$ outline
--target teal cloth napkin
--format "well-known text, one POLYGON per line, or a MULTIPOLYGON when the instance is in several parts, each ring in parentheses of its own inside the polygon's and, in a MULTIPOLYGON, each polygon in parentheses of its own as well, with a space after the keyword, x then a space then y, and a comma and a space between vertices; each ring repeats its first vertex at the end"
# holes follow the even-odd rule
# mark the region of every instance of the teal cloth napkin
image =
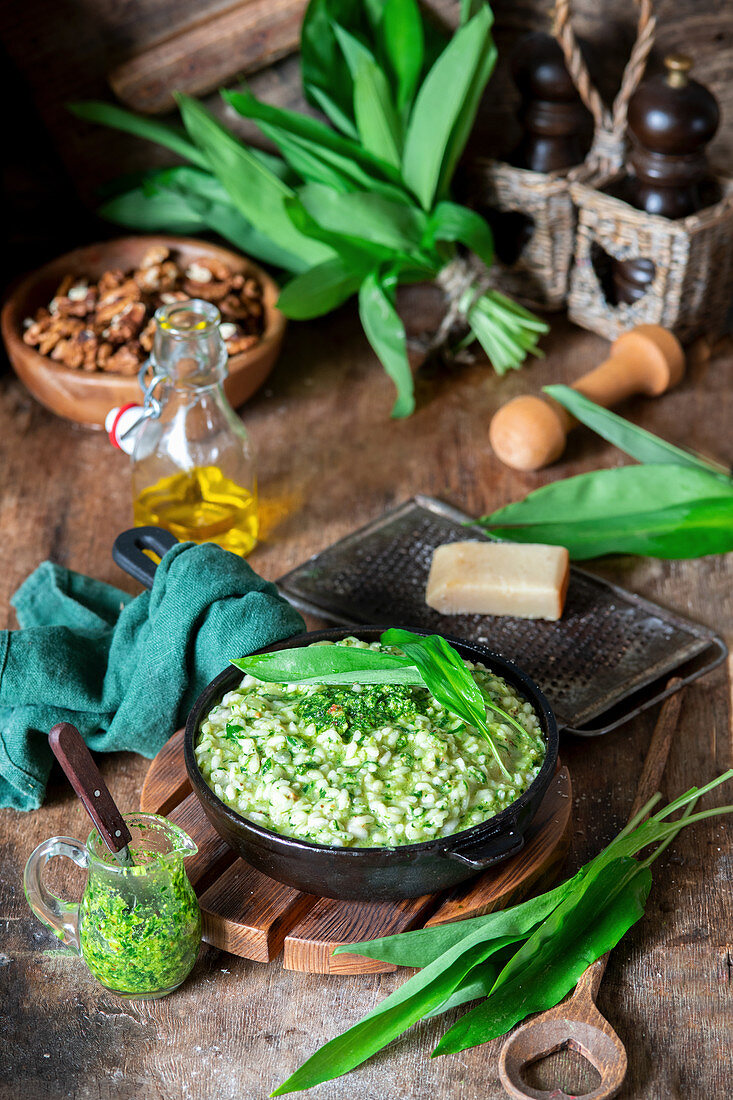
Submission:
POLYGON ((75 723, 93 751, 130 750, 152 758, 184 720, 198 693, 233 659, 304 630, 303 618, 241 558, 212 544, 181 543, 166 553, 157 569, 153 588, 134 598, 109 585, 44 561, 27 579, 13 597, 21 630, 0 632, 0 806, 29 811, 42 805, 52 761, 46 733, 59 720, 75 723))

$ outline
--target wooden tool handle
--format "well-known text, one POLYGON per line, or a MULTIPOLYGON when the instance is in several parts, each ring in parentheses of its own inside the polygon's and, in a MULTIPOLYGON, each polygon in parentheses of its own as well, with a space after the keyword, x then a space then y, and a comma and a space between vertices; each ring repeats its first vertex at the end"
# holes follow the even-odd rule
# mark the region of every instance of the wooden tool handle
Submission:
MULTIPOLYGON (((633 819, 658 790, 665 769, 673 735, 677 726, 682 700, 682 694, 679 690, 681 679, 676 677, 668 681, 666 690, 672 693, 663 702, 645 758, 628 821, 633 819)), ((608 952, 586 970, 576 986, 576 993, 584 989, 589 990, 590 996, 595 1000, 609 957, 608 952)))
POLYGON ((122 63, 109 74, 108 79, 117 97, 129 107, 145 113, 158 113, 174 108, 173 92, 201 95, 212 91, 236 75, 256 71, 297 50, 306 0, 241 0, 230 8, 188 26, 122 63))
POLYGON ((49 743, 55 756, 110 851, 117 853, 132 840, 131 833, 109 791, 89 750, 76 727, 69 723, 59 723, 49 731, 49 743))
POLYGON ((636 394, 659 396, 683 378, 685 362, 683 349, 673 334, 658 325, 641 325, 619 337, 611 347, 611 354, 607 360, 575 382, 571 386, 603 407, 611 407, 636 394))
POLYGON ((682 693, 679 689, 682 682, 680 678, 676 677, 668 681, 666 690, 671 693, 664 701, 648 748, 629 818, 630 821, 648 800, 658 791, 666 764, 673 735, 677 726, 682 700, 682 693))
MULTIPOLYGON (((619 337, 612 346, 609 358, 574 383, 571 387, 603 407, 613 406, 635 394, 659 395, 682 379, 685 363, 683 349, 673 334, 657 325, 641 325, 619 337)), ((492 448, 502 462, 511 467, 522 470, 536 470, 557 460, 564 450, 567 433, 577 422, 564 408, 549 398, 527 395, 515 398, 497 411, 492 420, 489 431, 492 448)))

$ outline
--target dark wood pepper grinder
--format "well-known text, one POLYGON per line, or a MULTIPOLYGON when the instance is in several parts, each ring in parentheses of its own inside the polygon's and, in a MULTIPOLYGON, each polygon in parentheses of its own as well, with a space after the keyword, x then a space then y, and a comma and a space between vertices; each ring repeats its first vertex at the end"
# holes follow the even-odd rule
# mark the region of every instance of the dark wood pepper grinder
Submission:
POLYGON ((513 165, 539 172, 558 171, 581 163, 589 149, 592 136, 592 118, 576 91, 566 67, 561 47, 549 34, 538 32, 523 37, 518 44, 512 59, 512 74, 521 95, 521 105, 517 116, 523 128, 522 139, 509 160, 513 165))
MULTIPOLYGON (((720 198, 710 177, 705 149, 719 126, 719 109, 716 99, 708 89, 688 76, 693 62, 685 55, 674 54, 664 58, 665 72, 643 82, 631 98, 628 109, 628 124, 631 140, 629 157, 631 172, 624 189, 623 198, 635 207, 648 213, 674 219, 684 218, 720 198)), ((631 303, 643 296, 654 277, 655 269, 653 259, 640 257, 625 261, 616 261, 613 266, 613 281, 618 302, 631 303)))

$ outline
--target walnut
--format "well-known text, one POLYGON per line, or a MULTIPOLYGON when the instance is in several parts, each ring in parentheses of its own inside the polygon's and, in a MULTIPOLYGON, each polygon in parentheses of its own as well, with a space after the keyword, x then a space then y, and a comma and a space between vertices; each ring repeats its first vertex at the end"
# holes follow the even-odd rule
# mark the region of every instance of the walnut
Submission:
POLYGON ((201 298, 217 304, 222 315, 221 335, 231 356, 255 345, 263 327, 262 289, 256 277, 242 272, 232 273, 224 262, 216 258, 202 257, 183 268, 165 246, 153 245, 147 249, 136 269, 128 272, 117 269, 105 271, 96 282, 71 272, 64 275, 51 302, 24 321, 22 338, 26 344, 72 369, 109 371, 125 375, 133 375, 152 349, 156 326, 152 313, 160 304, 168 305, 194 298, 201 298))
POLYGON ((186 268, 184 273, 186 279, 189 283, 200 284, 204 284, 213 281, 214 277, 212 272, 209 267, 199 262, 193 262, 186 268))
POLYGON ((140 301, 140 290, 132 279, 121 286, 110 292, 101 299, 97 307, 94 319, 95 327, 104 329, 117 318, 131 305, 136 302, 142 305, 140 301))
POLYGON ((58 294, 54 300, 56 304, 56 313, 60 316, 71 316, 84 318, 95 310, 97 299, 97 293, 94 287, 71 286, 68 295, 63 296, 58 294), (80 294, 73 294, 77 290, 83 292, 80 294))
POLYGON ((247 350, 259 342, 256 335, 243 335, 237 335, 225 341, 227 351, 229 356, 233 356, 247 350))
POLYGON ((82 355, 82 361, 81 366, 83 370, 90 372, 95 371, 97 366, 97 355, 99 344, 96 334, 90 328, 84 328, 75 338, 75 342, 81 347, 82 355))
POLYGON ((244 303, 236 294, 228 294, 225 298, 218 303, 221 314, 225 320, 237 321, 242 320, 248 317, 250 313, 250 303, 244 303))
POLYGON ((30 346, 38 346, 43 336, 49 329, 51 322, 51 318, 47 311, 40 311, 36 320, 31 322, 24 330, 22 338, 25 343, 30 346), (39 316, 43 312, 44 316, 39 316))
POLYGON ((160 265, 170 257, 170 251, 166 246, 160 245, 153 245, 147 250, 139 264, 140 270, 145 270, 152 267, 160 265))
POLYGON ((115 351, 106 361, 105 368, 106 370, 124 375, 136 375, 142 362, 142 357, 138 348, 132 343, 126 343, 115 351))
POLYGON ((82 358, 81 350, 73 347, 71 340, 60 338, 50 353, 50 358, 72 368, 77 368, 81 366, 82 358))
POLYGON ((153 293, 172 290, 177 284, 180 274, 179 268, 171 261, 161 262, 135 272, 133 277, 136 284, 143 291, 153 293))
POLYGON ((114 317, 107 328, 103 332, 104 338, 115 344, 123 344, 139 334, 144 322, 146 313, 145 305, 141 302, 127 302, 121 312, 114 317))
POLYGON ((102 370, 106 370, 108 362, 113 352, 113 345, 108 342, 103 342, 99 344, 97 352, 97 367, 102 370))
POLYGON ((224 262, 216 258, 204 258, 198 261, 199 265, 209 270, 211 273, 213 280, 218 282, 231 281, 232 277, 232 273, 224 262))
POLYGON ((217 303, 224 299, 230 292, 230 282, 228 279, 220 282, 214 281, 203 283, 186 279, 183 284, 183 289, 189 297, 202 299, 210 302, 217 303))
POLYGON ((103 273, 98 282, 98 292, 101 299, 111 291, 121 286, 125 281, 125 274, 120 270, 116 269, 112 269, 103 273))
POLYGON ((262 297, 262 289, 257 279, 253 276, 249 276, 243 282, 241 295, 243 299, 248 299, 261 301, 262 297))
POLYGON ((154 318, 150 318, 138 337, 140 345, 148 354, 152 349, 153 345, 154 336, 156 328, 156 323, 154 318))

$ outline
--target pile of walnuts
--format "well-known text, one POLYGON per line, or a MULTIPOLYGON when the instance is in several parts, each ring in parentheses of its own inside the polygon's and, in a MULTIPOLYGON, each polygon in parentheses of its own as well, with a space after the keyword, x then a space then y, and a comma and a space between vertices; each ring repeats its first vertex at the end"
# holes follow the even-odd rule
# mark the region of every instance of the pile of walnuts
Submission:
POLYGON ((145 253, 138 268, 128 272, 109 270, 95 284, 83 277, 68 274, 64 277, 48 307, 37 310, 35 317, 26 319, 23 340, 42 354, 70 368, 130 375, 136 374, 152 348, 155 327, 154 312, 161 305, 194 298, 205 299, 216 304, 222 316, 221 333, 230 356, 243 351, 257 343, 264 330, 264 310, 261 285, 254 276, 234 273, 219 259, 202 258, 183 267, 165 246, 153 246, 145 253))

